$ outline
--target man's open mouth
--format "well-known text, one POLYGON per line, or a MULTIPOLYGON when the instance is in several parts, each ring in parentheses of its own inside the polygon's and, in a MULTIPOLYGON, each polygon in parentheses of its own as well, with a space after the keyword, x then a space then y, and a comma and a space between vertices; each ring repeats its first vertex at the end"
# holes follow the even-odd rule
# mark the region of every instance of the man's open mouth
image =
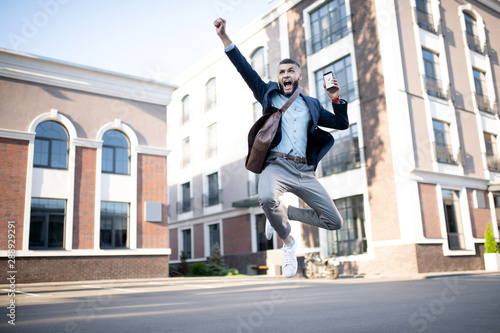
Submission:
POLYGON ((285 89, 291 89, 292 87, 292 81, 288 80, 284 80, 283 83, 284 90, 285 89))

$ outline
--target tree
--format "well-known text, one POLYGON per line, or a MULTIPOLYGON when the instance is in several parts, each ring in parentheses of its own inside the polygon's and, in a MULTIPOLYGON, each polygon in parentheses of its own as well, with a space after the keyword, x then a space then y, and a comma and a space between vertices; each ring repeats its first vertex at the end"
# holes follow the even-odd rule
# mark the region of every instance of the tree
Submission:
POLYGON ((499 250, 496 242, 494 239, 494 235, 491 228, 491 224, 488 222, 485 233, 485 253, 499 253, 499 250))
POLYGON ((182 274, 183 275, 187 275, 190 271, 189 265, 187 262, 187 254, 183 251, 181 251, 181 258, 180 256, 181 262, 178 267, 178 272, 182 274))
POLYGON ((218 243, 217 243, 213 245, 212 250, 212 254, 209 258, 209 261, 207 267, 207 271, 209 275, 215 276, 219 276, 226 267, 223 259, 220 252, 220 247, 218 243))

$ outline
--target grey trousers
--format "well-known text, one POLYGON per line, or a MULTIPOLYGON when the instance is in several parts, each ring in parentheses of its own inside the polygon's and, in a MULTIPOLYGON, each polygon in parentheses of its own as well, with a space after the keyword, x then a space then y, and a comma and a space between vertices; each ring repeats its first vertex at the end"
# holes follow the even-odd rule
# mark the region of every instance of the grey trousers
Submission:
POLYGON ((288 220, 296 220, 308 224, 329 230, 336 230, 341 228, 343 221, 339 212, 326 190, 316 178, 314 174, 314 167, 306 164, 292 161, 281 157, 273 156, 267 156, 265 166, 260 177, 258 190, 259 196, 259 202, 262 207, 267 218, 281 239, 285 239, 290 235, 291 227, 288 220), (286 214, 280 201, 280 196, 286 192, 291 192, 303 200, 311 209, 300 208, 289 206, 286 214))

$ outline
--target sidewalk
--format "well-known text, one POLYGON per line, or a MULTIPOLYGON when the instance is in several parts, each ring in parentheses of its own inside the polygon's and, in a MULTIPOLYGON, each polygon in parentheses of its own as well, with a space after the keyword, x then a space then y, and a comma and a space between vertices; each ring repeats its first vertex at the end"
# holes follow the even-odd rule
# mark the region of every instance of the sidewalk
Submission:
MULTIPOLYGON (((118 283, 139 284, 150 282, 160 282, 177 283, 181 284, 190 281, 199 281, 204 280, 211 281, 222 280, 239 281, 237 280, 245 281, 257 279, 262 280, 274 280, 278 279, 289 280, 294 280, 301 279, 308 282, 308 279, 298 275, 291 279, 281 276, 253 275, 248 276, 226 277, 203 276, 199 277, 180 277, 158 278, 125 279, 103 280, 88 280, 68 281, 48 282, 26 283, 16 284, 17 287, 21 287, 64 286, 79 285, 84 284, 88 285, 97 284, 114 284, 118 283)), ((407 281, 447 277, 475 275, 499 275, 500 272, 479 270, 472 271, 437 272, 401 275, 392 275, 388 274, 374 275, 340 275, 338 279, 334 280, 330 280, 325 278, 321 278, 312 280, 321 280, 336 281, 344 283, 354 282, 358 283, 367 282, 407 281)), ((8 288, 9 284, 0 284, 0 289, 8 288)))

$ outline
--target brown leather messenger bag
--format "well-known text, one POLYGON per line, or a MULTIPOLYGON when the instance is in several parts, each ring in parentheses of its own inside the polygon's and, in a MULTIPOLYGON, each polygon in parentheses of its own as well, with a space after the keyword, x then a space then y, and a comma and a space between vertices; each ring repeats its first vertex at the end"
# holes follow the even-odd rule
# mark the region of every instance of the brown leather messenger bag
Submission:
POLYGON ((265 114, 257 120, 250 130, 248 136, 248 154, 246 160, 245 166, 248 170, 258 174, 262 173, 263 165, 280 123, 282 115, 294 101, 303 89, 299 85, 292 95, 280 109, 274 112, 265 114))

